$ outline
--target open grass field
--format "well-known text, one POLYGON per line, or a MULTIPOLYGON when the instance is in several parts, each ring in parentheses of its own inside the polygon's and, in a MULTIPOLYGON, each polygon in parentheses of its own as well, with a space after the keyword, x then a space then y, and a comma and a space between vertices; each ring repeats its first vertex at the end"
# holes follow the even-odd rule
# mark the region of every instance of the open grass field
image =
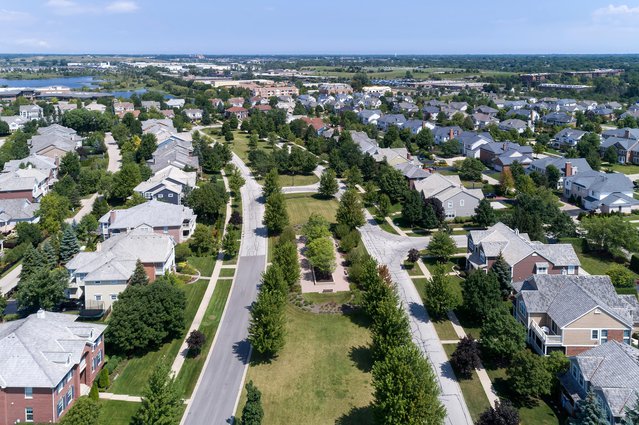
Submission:
MULTIPOLYGON (((490 405, 488 400, 479 380, 477 373, 474 370, 471 379, 463 379, 459 380, 459 383, 470 413, 474 421, 478 419, 482 412, 486 410, 490 405)), ((456 348, 456 344, 444 344, 444 349, 449 359, 456 348)))
POLYGON ((235 273, 235 269, 233 268, 223 268, 220 271, 220 273, 219 277, 224 278, 230 278, 234 277, 235 273))
MULTIPOLYGON (((396 67, 384 69, 383 70, 378 67, 364 67, 361 72, 365 72, 370 79, 388 79, 405 78, 407 70, 411 72, 414 79, 419 80, 424 80, 433 78, 456 79, 472 76, 483 76, 512 75, 512 73, 502 71, 480 70, 477 72, 468 73, 461 69, 445 68, 429 68, 417 70, 412 67, 396 67)), ((308 71, 311 71, 313 75, 318 75, 339 78, 352 78, 355 73, 349 72, 344 68, 329 66, 317 66, 315 67, 308 67, 302 68, 308 71)))
POLYGON ((190 397, 192 393, 209 351, 211 347, 221 319, 222 314, 228 298, 233 280, 218 280, 212 296, 199 329, 206 337, 206 341, 201 353, 196 358, 187 358, 182 367, 176 379, 176 385, 181 395, 186 398, 190 397))
MULTIPOLYGON (((358 313, 352 316, 307 313, 288 305, 286 312, 287 322, 286 343, 278 358, 271 363, 253 364, 249 367, 247 381, 252 380, 262 393, 264 413, 263 425, 299 424, 312 425, 354 424, 363 425, 372 423, 370 404, 372 400, 372 391, 370 370, 372 362, 369 351, 370 334, 358 313)), ((238 409, 238 417, 246 400, 243 392, 238 409)))
POLYGON ((327 199, 323 199, 317 196, 310 194, 290 194, 285 196, 291 226, 300 226, 306 223, 312 213, 317 213, 323 216, 331 223, 335 222, 335 216, 339 202, 335 198, 327 199))
MULTIPOLYGON (((114 393, 132 395, 142 395, 149 378, 157 364, 162 361, 172 363, 177 355, 183 340, 183 336, 161 346, 158 350, 150 352, 141 357, 135 357, 127 360, 118 375, 117 379, 113 380, 112 384, 108 391, 114 393)), ((195 315, 207 286, 209 280, 199 280, 192 284, 182 286, 186 295, 185 324, 185 332, 187 331, 195 315)))

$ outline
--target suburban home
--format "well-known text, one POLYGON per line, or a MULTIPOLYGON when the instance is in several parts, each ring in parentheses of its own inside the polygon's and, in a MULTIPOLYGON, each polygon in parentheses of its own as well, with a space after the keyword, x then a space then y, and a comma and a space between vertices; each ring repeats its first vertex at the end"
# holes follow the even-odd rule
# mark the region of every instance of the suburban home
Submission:
POLYGON ((113 103, 113 107, 115 114, 121 116, 121 117, 127 113, 132 113, 135 109, 135 107, 133 103, 129 102, 124 102, 116 101, 114 102, 113 103))
POLYGON ((575 118, 572 115, 565 112, 552 112, 547 114, 542 117, 542 122, 547 125, 564 126, 570 126, 575 124, 576 122, 575 118))
POLYGON ((78 105, 75 103, 71 103, 67 101, 59 101, 58 103, 54 105, 54 106, 57 111, 57 113, 61 115, 68 111, 74 110, 78 109, 78 105))
POLYGON ((382 115, 381 111, 377 110, 373 110, 365 109, 358 113, 358 116, 360 120, 363 124, 370 124, 377 125, 378 120, 380 119, 382 115))
POLYGON ((546 244, 530 240, 528 234, 514 230, 500 222, 485 230, 474 230, 470 231, 467 238, 468 242, 467 249, 469 256, 466 268, 471 269, 489 270, 501 254, 510 267, 513 282, 521 281, 535 274, 552 274, 575 275, 579 273, 580 262, 571 244, 546 244))
POLYGON ((407 121, 403 114, 388 114, 383 116, 377 120, 377 125, 380 130, 387 131, 390 126, 395 126, 401 129, 404 124, 407 121))
POLYGON ((469 189, 463 186, 458 175, 445 176, 438 173, 434 173, 414 183, 414 189, 421 193, 424 199, 435 198, 441 202, 444 209, 445 215, 447 220, 451 220, 457 217, 469 217, 474 215, 474 210, 478 205, 480 200, 485 198, 481 189, 469 189))
POLYGON ((395 111, 401 112, 414 113, 419 111, 419 107, 413 103, 411 102, 398 102, 394 107, 395 111))
POLYGON ((457 139, 463 134, 463 130, 458 126, 442 127, 437 126, 432 129, 435 144, 441 144, 446 142, 450 140, 457 139))
POLYGON ((352 88, 349 84, 341 83, 321 83, 318 88, 320 93, 327 94, 333 93, 334 94, 349 94, 353 92, 352 88))
POLYGON ((498 112, 498 110, 494 108, 485 105, 481 105, 476 108, 475 107, 475 112, 487 115, 492 116, 496 115, 498 112))
POLYGON ((410 130, 412 134, 416 135, 420 133, 425 127, 431 130, 435 128, 435 127, 431 122, 414 119, 410 119, 405 122, 402 128, 406 128, 410 130))
POLYGON ((499 123, 498 119, 492 115, 477 112, 471 115, 473 122, 476 129, 483 129, 490 125, 499 123))
POLYGON ((557 184, 557 189, 563 189, 564 185, 564 177, 570 177, 582 171, 592 171, 592 169, 587 161, 583 158, 575 158, 553 157, 548 156, 548 157, 537 159, 530 163, 529 167, 525 170, 528 173, 535 171, 545 176, 548 167, 552 165, 560 172, 560 177, 557 184))
POLYGON ((564 178, 564 197, 568 199, 572 198, 585 209, 593 211, 599 210, 604 213, 615 212, 629 213, 634 210, 639 208, 639 202, 633 198, 634 189, 632 181, 625 175, 620 173, 607 173, 591 170, 589 171, 582 171, 572 176, 568 176, 564 178))
POLYGON ((498 171, 508 168, 514 163, 517 162, 525 168, 529 166, 533 160, 532 156, 533 152, 531 146, 524 146, 511 142, 494 142, 490 143, 479 145, 479 159, 488 166, 493 168, 498 171))
POLYGON ((604 139, 613 138, 619 138, 628 139, 639 140, 639 129, 625 128, 620 129, 610 129, 602 131, 602 136, 604 139))
POLYGON ((14 132, 20 129, 24 128, 25 123, 26 124, 28 120, 25 119, 18 115, 14 116, 0 116, 0 119, 8 124, 10 132, 14 132))
POLYGON ((102 104, 100 104, 96 102, 92 102, 84 106, 84 109, 86 109, 90 111, 94 111, 102 113, 106 113, 106 106, 102 104))
POLYGON ((36 214, 40 205, 37 203, 33 203, 27 199, 0 199, 0 232, 6 234, 15 228, 15 225, 20 222, 36 223, 39 222, 39 216, 36 214))
POLYGON ((36 105, 21 105, 19 108, 20 117, 26 120, 36 120, 40 119, 44 117, 43 110, 40 106, 36 105))
POLYGON ((299 90, 296 86, 290 85, 275 85, 273 86, 257 86, 253 87, 251 91, 253 96, 259 96, 265 98, 275 97, 282 96, 299 96, 299 90))
POLYGON ((185 104, 185 99, 172 98, 170 99, 169 99, 165 102, 168 108, 182 108, 185 104))
POLYGON ((630 138, 608 137, 603 140, 600 145, 600 154, 603 156, 610 147, 615 149, 617 156, 617 162, 623 164, 632 162, 633 158, 632 151, 639 148, 639 141, 635 139, 630 138))
POLYGON ((148 110, 154 109, 160 112, 161 106, 160 102, 151 100, 144 101, 144 99, 141 103, 142 108, 148 110))
POLYGON ((553 351, 560 351, 568 356, 573 356, 609 341, 617 341, 621 343, 629 344, 639 305, 635 297, 617 294, 608 276, 576 275, 542 275, 538 274, 513 283, 515 292, 514 315, 528 330, 528 341, 534 350, 543 356, 553 351))
POLYGON ((467 131, 462 133, 458 138, 462 146, 462 152, 463 156, 478 159, 480 156, 480 147, 485 144, 494 143, 492 136, 487 132, 479 133, 467 131))
POLYGON ((43 172, 49 176, 49 180, 50 186, 56 178, 58 174, 59 160, 36 154, 32 154, 22 159, 7 161, 4 165, 2 172, 13 172, 18 170, 31 168, 39 170, 43 172))
POLYGON ((506 114, 506 118, 514 118, 522 120, 528 123, 528 127, 532 127, 539 118, 539 113, 532 109, 510 109, 506 114))
POLYGON ((152 158, 146 162, 154 173, 165 168, 170 165, 179 168, 183 170, 188 167, 194 170, 199 169, 199 159, 194 150, 192 141, 186 140, 175 135, 171 135, 163 140, 158 139, 158 143, 156 151, 152 154, 152 158))
POLYGON ((105 240, 118 233, 127 233, 140 227, 150 233, 166 234, 172 236, 176 243, 183 242, 190 238, 195 229, 196 217, 192 209, 185 206, 169 204, 155 200, 150 201, 127 209, 111 210, 100 218, 100 233, 105 240))
POLYGON ((32 202, 38 202, 42 197, 48 193, 49 189, 49 174, 34 168, 26 168, 8 172, 4 172, 0 174, 0 199, 23 199, 32 202))
POLYGON ((624 342, 611 339, 611 340, 581 353, 570 357, 570 369, 560 377, 561 389, 561 404, 564 409, 571 414, 575 414, 578 403, 586 398, 589 391, 593 391, 606 414, 607 420, 610 425, 619 424, 626 417, 626 409, 633 409, 639 393, 639 350, 624 342))
POLYGON ((325 123, 322 118, 318 117, 315 117, 311 118, 307 116, 302 116, 300 119, 306 123, 306 124, 314 129, 319 136, 324 129, 328 128, 328 124, 325 123))
POLYGON ((201 120, 203 115, 203 110, 199 109, 186 109, 185 108, 184 113, 187 117, 189 120, 194 121, 201 120))
POLYGON ((70 152, 74 152, 77 148, 81 146, 82 138, 72 129, 64 127, 58 124, 54 124, 50 126, 39 128, 36 135, 29 140, 30 152, 33 154, 45 156, 52 159, 60 158, 70 152))
POLYGON ((65 266, 69 272, 69 286, 66 292, 68 298, 77 299, 84 295, 85 308, 104 311, 108 311, 117 299, 119 294, 126 288, 130 279, 134 272, 137 260, 140 260, 150 281, 175 269, 175 255, 174 250, 175 240, 168 234, 151 233, 139 227, 130 232, 117 234, 99 244, 98 249, 92 252, 88 251, 79 252, 65 266))
POLYGON ((68 314, 40 311, 21 319, 0 324, 0 416, 0 423, 4 424, 31 423, 57 423, 69 410, 85 389, 90 388, 104 365, 105 353, 103 335, 107 325, 76 321, 79 316, 68 314))
POLYGON ((510 119, 500 122, 498 126, 499 129, 505 131, 511 131, 513 130, 520 134, 524 132, 528 126, 526 122, 516 118, 514 119, 510 119))
POLYGON ((178 205, 182 204, 182 198, 185 192, 196 187, 197 176, 197 172, 186 172, 179 168, 170 165, 158 171, 149 179, 135 187, 134 191, 138 193, 147 199, 153 199, 178 205))
POLYGON ((244 108, 241 106, 233 106, 227 109, 226 108, 225 115, 227 117, 231 117, 229 116, 234 115, 240 120, 244 119, 248 117, 248 110, 244 108))
POLYGON ((556 147, 575 147, 584 135, 588 134, 588 132, 576 129, 570 128, 564 128, 555 135, 553 145, 556 147))

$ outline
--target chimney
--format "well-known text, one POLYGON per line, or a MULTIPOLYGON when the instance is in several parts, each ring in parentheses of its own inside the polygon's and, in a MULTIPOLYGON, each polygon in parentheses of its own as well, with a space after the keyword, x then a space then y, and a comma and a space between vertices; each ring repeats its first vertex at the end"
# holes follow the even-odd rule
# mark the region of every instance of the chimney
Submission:
POLYGON ((114 222, 116 217, 116 211, 114 210, 110 210, 109 221, 110 224, 114 222))
POLYGON ((565 163, 565 176, 568 177, 572 176, 573 174, 573 170, 572 165, 570 161, 569 161, 565 163))
POLYGON ((449 131, 449 140, 455 139, 454 138, 454 132, 453 128, 450 128, 449 131))
POLYGON ((36 314, 38 319, 45 319, 45 310, 41 309, 39 309, 36 314))
POLYGON ((632 138, 630 136, 630 130, 628 129, 626 129, 624 134, 624 138, 628 139, 632 138))

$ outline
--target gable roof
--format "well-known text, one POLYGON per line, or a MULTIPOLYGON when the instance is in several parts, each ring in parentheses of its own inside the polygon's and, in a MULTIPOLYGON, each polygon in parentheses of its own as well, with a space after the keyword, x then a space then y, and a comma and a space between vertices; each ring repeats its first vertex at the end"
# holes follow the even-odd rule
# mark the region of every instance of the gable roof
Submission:
POLYGON ((181 226, 183 221, 197 218, 192 209, 185 206, 169 204, 155 200, 151 200, 127 209, 117 210, 113 210, 107 213, 100 218, 99 223, 108 224, 111 229, 133 229, 145 224, 154 228, 168 226, 181 226), (111 221, 111 212, 115 217, 111 221))

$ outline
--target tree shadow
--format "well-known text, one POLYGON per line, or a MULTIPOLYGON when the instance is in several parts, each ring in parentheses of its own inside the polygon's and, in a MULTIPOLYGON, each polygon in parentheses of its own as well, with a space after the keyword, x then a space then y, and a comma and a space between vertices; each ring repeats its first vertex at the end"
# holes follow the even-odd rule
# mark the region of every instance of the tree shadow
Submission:
POLYGON ((373 416, 373 407, 370 405, 362 407, 352 407, 349 412, 341 416, 335 421, 335 425, 368 425, 374 423, 373 416))
POLYGON ((368 346, 359 346, 357 347, 351 347, 349 354, 350 358, 361 371, 367 373, 371 371, 373 362, 372 353, 372 349, 368 346))
POLYGON ((409 305, 409 309, 412 316, 424 322, 429 322, 430 318, 425 307, 424 306, 420 304, 415 302, 411 302, 409 305))
POLYGON ((237 342, 233 346, 233 352, 238 359, 244 364, 247 364, 249 360, 250 346, 249 340, 245 339, 237 342))
POLYGON ((343 304, 341 308, 342 313, 351 320, 352 323, 360 327, 364 327, 366 328, 370 327, 371 323, 370 319, 361 308, 355 307, 347 304, 343 304))

